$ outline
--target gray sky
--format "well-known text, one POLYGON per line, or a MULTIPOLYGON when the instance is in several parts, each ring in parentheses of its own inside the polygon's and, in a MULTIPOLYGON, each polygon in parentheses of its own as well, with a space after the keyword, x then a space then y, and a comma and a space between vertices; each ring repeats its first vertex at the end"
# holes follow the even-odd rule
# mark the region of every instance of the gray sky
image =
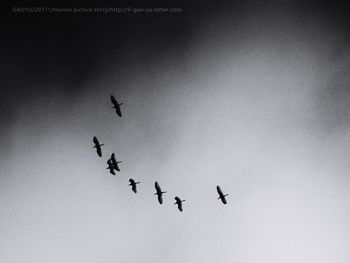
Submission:
POLYGON ((136 44, 125 52, 124 68, 112 60, 90 81, 84 82, 82 95, 69 99, 57 86, 57 92, 41 92, 21 105, 5 136, 12 144, 0 160, 0 262, 7 262, 166 262, 350 262, 349 168, 348 159, 350 151, 348 74, 349 52, 341 31, 323 21, 320 17, 301 20, 271 14, 264 9, 242 21, 237 28, 229 15, 202 20, 183 50, 176 49, 159 52, 152 62, 141 63, 148 58, 136 44), (114 177, 109 175, 106 162, 112 151, 122 160, 121 173, 114 177), (113 111, 109 97, 112 93, 122 102, 123 118, 119 119, 113 111), (163 206, 159 205, 154 194, 154 181, 158 181, 165 193, 163 206), (92 148, 92 137, 97 136, 104 145, 102 160, 92 148), (227 206, 217 200, 216 185, 220 185, 225 193, 229 193, 227 206), (142 182, 136 195, 128 187, 129 177, 142 182), (173 204, 176 194, 185 200, 183 214, 173 204))

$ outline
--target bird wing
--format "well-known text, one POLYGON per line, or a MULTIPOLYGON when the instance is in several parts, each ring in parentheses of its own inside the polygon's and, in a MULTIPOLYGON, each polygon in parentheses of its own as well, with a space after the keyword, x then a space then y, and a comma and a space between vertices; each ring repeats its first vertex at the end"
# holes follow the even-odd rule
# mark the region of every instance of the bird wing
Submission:
POLYGON ((112 153, 111 158, 112 162, 116 162, 115 155, 115 153, 112 153))
POLYGON ((116 100, 112 94, 110 98, 111 98, 111 102, 115 105, 114 106, 118 105, 117 101, 116 100))
POLYGON ((123 117, 122 116, 121 110, 119 105, 117 103, 116 108, 116 112, 119 117, 123 117))
POLYGON ((161 205, 163 203, 163 199, 161 194, 159 195, 158 196, 158 200, 161 205))
POLYGON ((135 181, 131 178, 130 177, 129 181, 131 184, 135 184, 135 181))
POLYGON ((217 186, 217 191, 220 196, 224 195, 223 194, 221 189, 220 186, 217 186))
POLYGON ((226 204, 227 204, 227 202, 225 196, 222 196, 220 197, 223 203, 226 204))
POLYGON ((132 190, 134 193, 138 193, 137 192, 136 184, 133 184, 132 186, 132 190))
POLYGON ((155 182, 155 187, 157 192, 161 192, 161 189, 158 183, 159 182, 155 182))
POLYGON ((95 148, 97 149, 97 154, 101 157, 102 157, 102 153, 101 148, 99 145, 95 148))
POLYGON ((175 197, 176 203, 181 203, 181 199, 177 196, 175 197))
POLYGON ((93 141, 96 146, 99 145, 99 142, 96 136, 94 136, 93 139, 93 141))

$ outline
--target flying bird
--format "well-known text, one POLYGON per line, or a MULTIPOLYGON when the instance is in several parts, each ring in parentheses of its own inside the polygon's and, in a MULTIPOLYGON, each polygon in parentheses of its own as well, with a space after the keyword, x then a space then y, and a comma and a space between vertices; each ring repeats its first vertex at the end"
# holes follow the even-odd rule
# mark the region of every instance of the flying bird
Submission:
POLYGON ((93 148, 96 148, 97 153, 101 158, 102 156, 101 146, 105 145, 104 144, 100 144, 96 136, 94 136, 93 141, 95 145, 93 148))
POLYGON ((123 103, 118 103, 114 96, 112 95, 110 96, 112 104, 114 105, 113 107, 116 111, 117 115, 120 117, 122 117, 122 115, 120 107, 123 103))
POLYGON ((221 190, 220 186, 217 186, 217 191, 219 195, 218 199, 222 199, 221 200, 223 204, 227 204, 227 202, 225 196, 228 196, 228 194, 223 194, 222 190, 221 190))
POLYGON ((181 200, 177 195, 175 198, 176 202, 173 204, 177 204, 178 208, 182 213, 183 210, 182 206, 182 202, 186 201, 185 200, 181 200))
POLYGON ((137 193, 137 189, 136 185, 140 183, 141 182, 135 182, 135 179, 134 181, 131 177, 129 180, 130 184, 128 185, 131 186, 133 192, 136 193, 137 193))
POLYGON ((158 183, 159 182, 155 182, 156 193, 154 194, 158 196, 158 200, 161 205, 163 202, 162 194, 167 192, 163 192, 160 187, 158 183))
POLYGON ((114 167, 112 163, 111 159, 108 159, 107 163, 108 165, 109 166, 105 169, 109 169, 111 174, 116 175, 115 170, 114 172, 114 167))
POLYGON ((110 159, 113 166, 115 170, 118 170, 116 171, 120 172, 120 167, 119 169, 118 163, 120 163, 123 161, 116 161, 115 155, 116 154, 112 153, 111 158, 112 159, 110 159))

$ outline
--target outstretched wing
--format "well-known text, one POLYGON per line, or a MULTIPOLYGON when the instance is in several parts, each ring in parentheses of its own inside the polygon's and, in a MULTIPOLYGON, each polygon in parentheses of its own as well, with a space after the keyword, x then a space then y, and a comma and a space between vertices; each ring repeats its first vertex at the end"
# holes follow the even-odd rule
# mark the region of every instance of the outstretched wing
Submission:
POLYGON ((161 190, 161 189, 158 183, 159 182, 155 182, 155 186, 157 193, 162 191, 161 190))
POLYGON ((217 191, 221 198, 221 196, 223 196, 222 190, 221 190, 220 186, 217 186, 217 191))
POLYGON ((225 195, 221 196, 221 201, 224 203, 222 204, 227 204, 227 202, 225 196, 223 196, 225 195))
POLYGON ((136 184, 132 184, 132 190, 134 193, 138 193, 137 192, 136 184))
POLYGON ((120 107, 117 103, 116 106, 116 112, 119 117, 122 117, 122 115, 120 107))
POLYGON ((112 94, 110 97, 111 98, 111 102, 112 102, 114 106, 117 106, 118 104, 116 100, 112 94))
POLYGON ((97 153, 100 157, 102 157, 102 153, 101 148, 98 144, 96 147, 97 153))
POLYGON ((130 184, 133 184, 131 185, 135 184, 135 182, 131 177, 129 180, 130 184))
POLYGON ((120 171, 118 164, 117 160, 116 162, 115 154, 113 152, 111 156, 111 161, 114 168, 115 169, 118 171, 120 171))
POLYGON ((116 160, 115 155, 116 154, 112 153, 111 158, 112 163, 115 169, 119 171, 118 162, 116 160))
POLYGON ((158 200, 161 205, 163 203, 163 199, 161 194, 158 195, 158 200))
POLYGON ((115 172, 113 168, 111 159, 108 159, 107 162, 108 166, 107 169, 109 169, 110 173, 114 175, 115 175, 115 172))
POLYGON ((114 168, 115 169, 119 172, 120 172, 120 169, 117 162, 116 163, 115 162, 113 166, 114 168))
POLYGON ((181 201, 178 205, 178 209, 182 212, 183 210, 182 206, 182 202, 181 201))
POLYGON ((181 203, 181 199, 177 196, 175 197, 176 203, 181 203))
POLYGON ((93 137, 93 141, 95 145, 95 146, 99 145, 99 142, 96 136, 93 137))

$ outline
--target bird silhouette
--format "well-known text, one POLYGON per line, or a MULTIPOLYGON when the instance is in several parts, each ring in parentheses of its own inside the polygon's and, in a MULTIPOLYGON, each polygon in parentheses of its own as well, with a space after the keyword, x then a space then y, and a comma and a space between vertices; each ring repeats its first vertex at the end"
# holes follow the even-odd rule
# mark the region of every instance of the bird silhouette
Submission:
POLYGON ((167 192, 162 191, 157 181, 155 183, 156 192, 155 195, 157 195, 159 203, 162 204, 163 202, 162 194, 167 192))
POLYGON ((129 180, 130 184, 128 185, 131 186, 133 192, 136 193, 137 193, 137 189, 136 185, 140 183, 141 182, 135 182, 135 179, 134 181, 131 177, 129 180))
POLYGON ((177 204, 178 208, 182 213, 183 210, 182 206, 182 202, 186 201, 185 200, 181 200, 177 195, 175 198, 176 202, 173 204, 177 204))
POLYGON ((111 174, 116 175, 115 170, 114 172, 114 167, 112 163, 111 159, 108 159, 107 163, 108 165, 109 166, 105 169, 109 169, 111 174))
POLYGON ((120 172, 120 167, 119 169, 118 163, 120 163, 123 161, 116 161, 115 155, 116 154, 112 153, 111 158, 110 157, 113 166, 115 170, 118 170, 116 171, 120 172))
POLYGON ((122 115, 120 107, 123 103, 118 103, 114 96, 112 95, 110 96, 112 104, 114 105, 113 107, 116 111, 117 115, 120 117, 122 117, 122 115))
POLYGON ((225 196, 228 196, 228 194, 223 194, 222 190, 221 190, 220 186, 217 186, 217 191, 219 195, 218 199, 222 199, 221 200, 223 204, 227 204, 227 202, 225 196))
POLYGON ((96 148, 97 154, 101 157, 102 157, 102 153, 101 146, 105 145, 104 144, 100 144, 96 136, 94 136, 93 139, 93 141, 95 145, 93 148, 96 148))

